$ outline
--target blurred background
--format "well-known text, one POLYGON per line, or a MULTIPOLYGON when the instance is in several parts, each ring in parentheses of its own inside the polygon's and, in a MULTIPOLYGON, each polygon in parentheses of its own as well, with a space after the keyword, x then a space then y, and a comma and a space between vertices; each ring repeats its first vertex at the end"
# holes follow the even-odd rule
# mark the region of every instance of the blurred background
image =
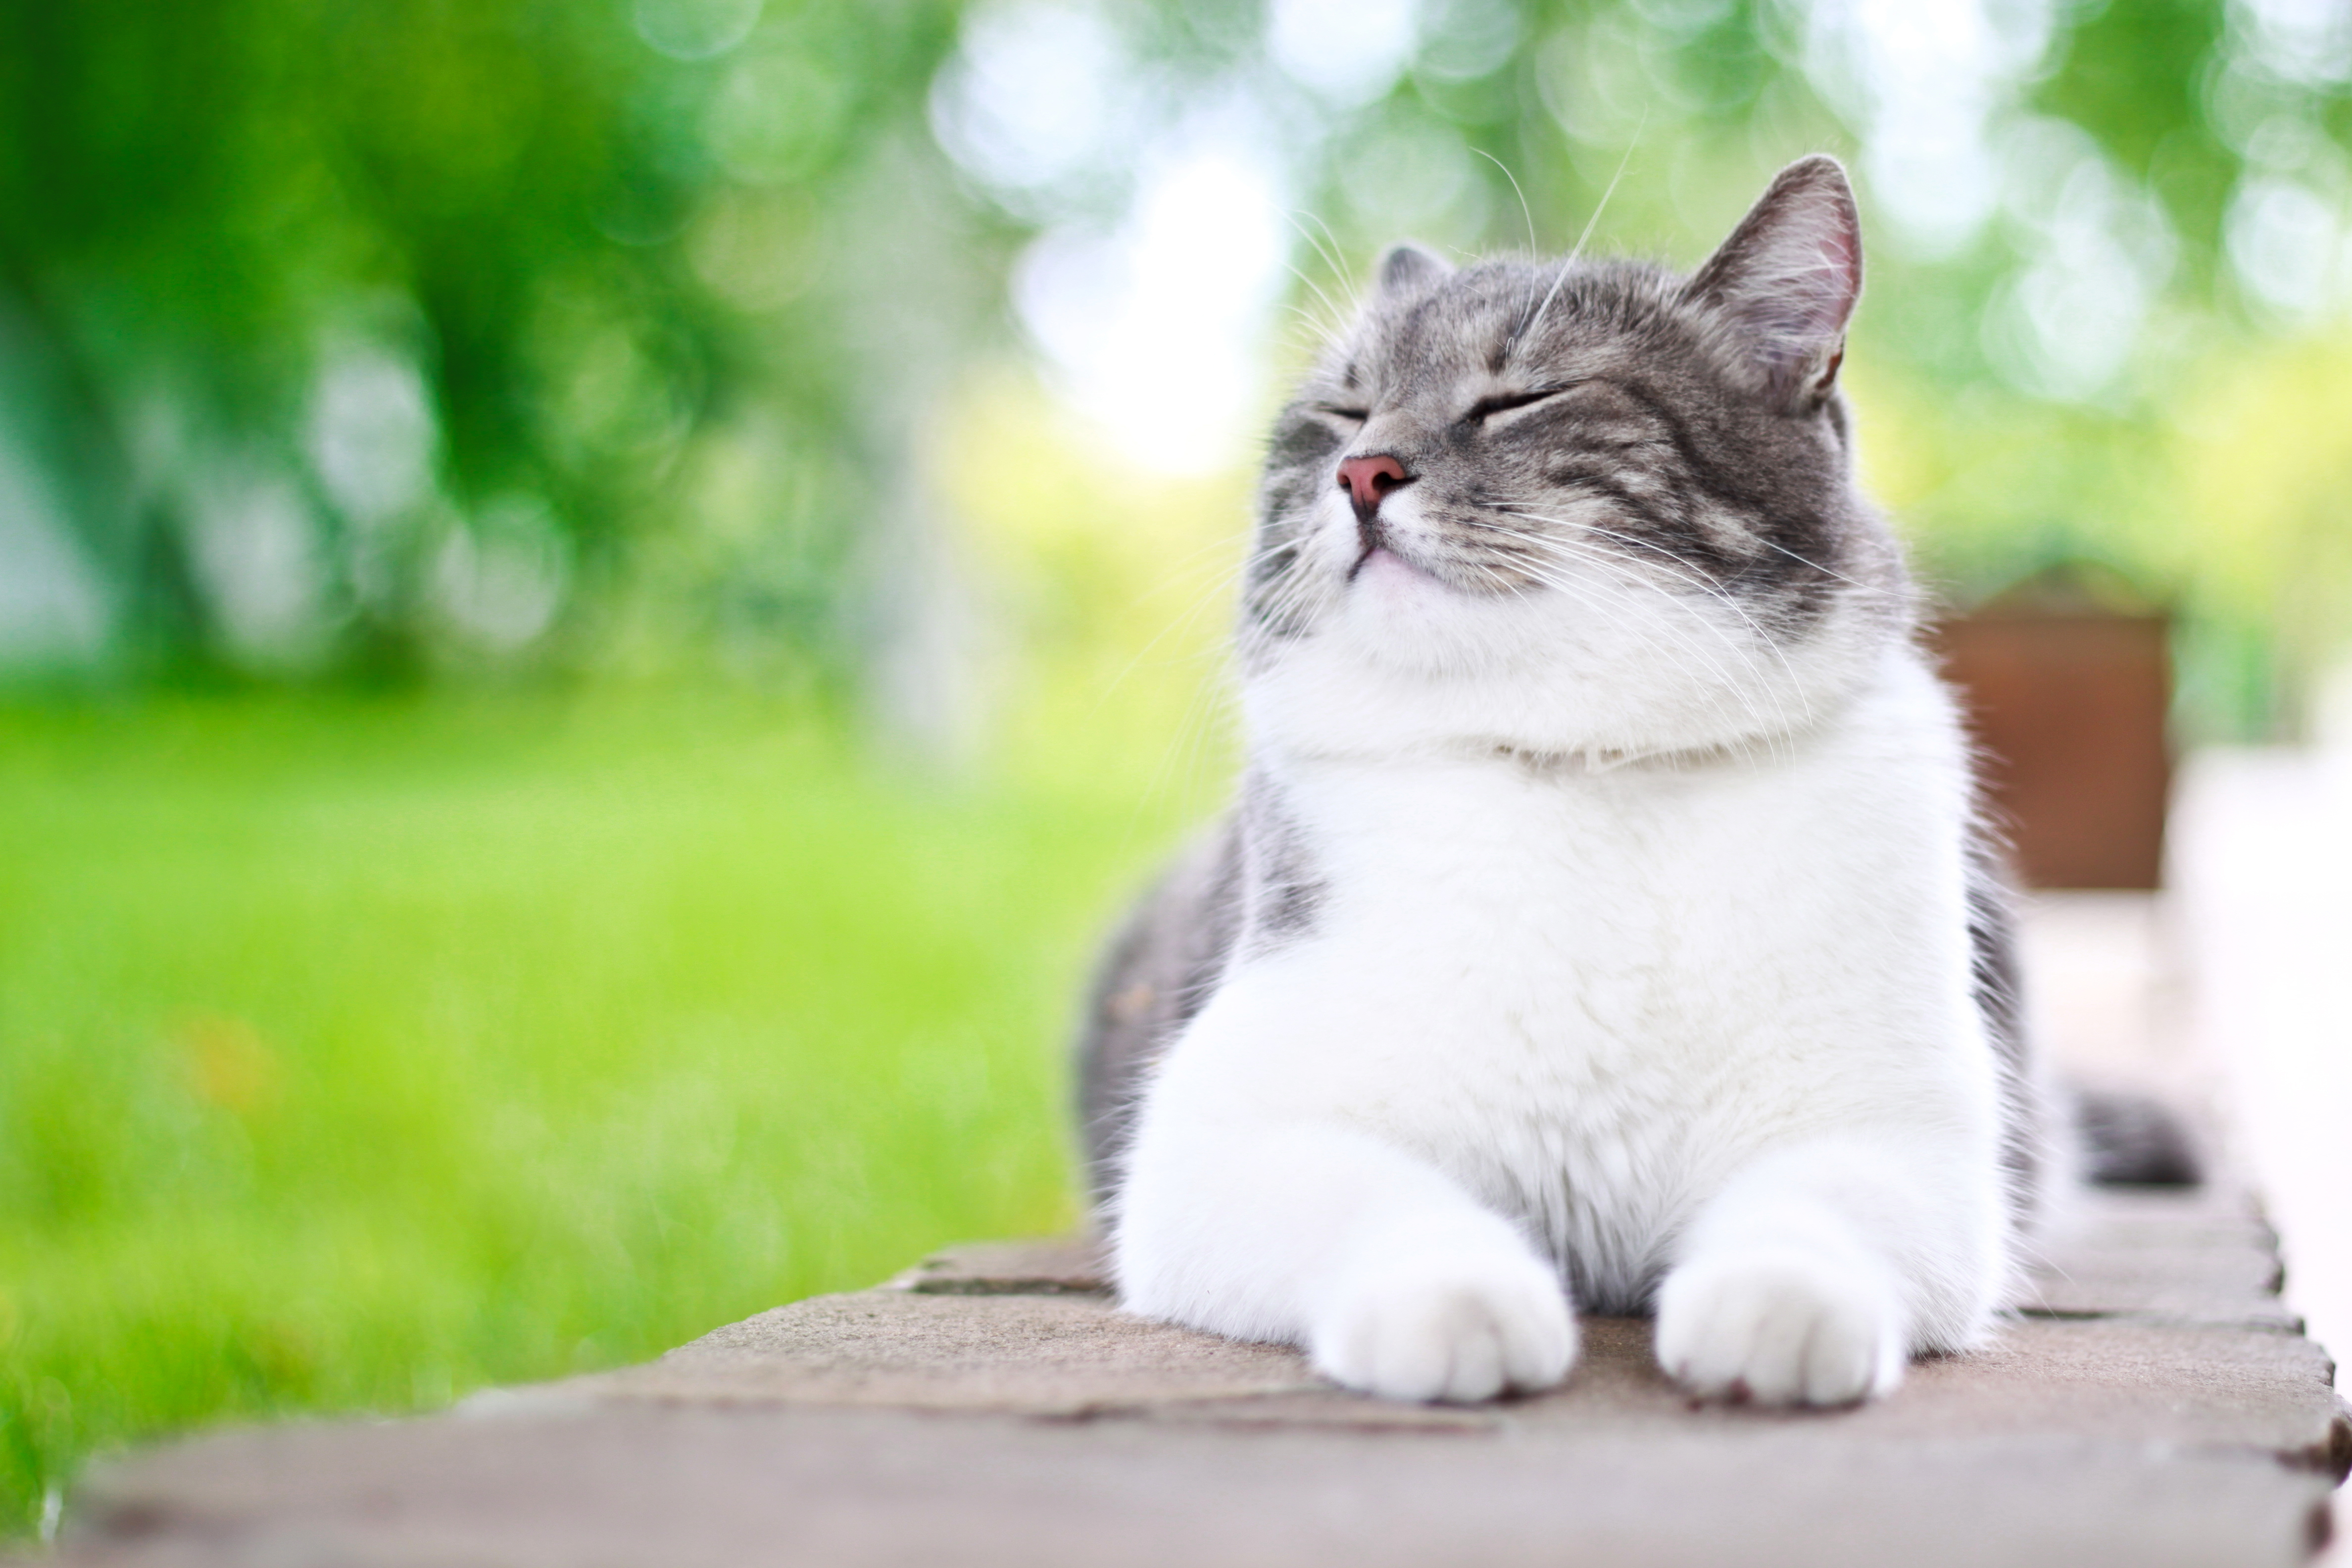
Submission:
POLYGON ((2351 726, 2352 521, 2352 0, 104 0, 0 12, 0 1533, 45 1533, 89 1454, 194 1423, 301 1410, 429 1407, 476 1387, 635 1359, 794 1295, 869 1282, 944 1240, 1072 1224, 1061 1041, 1090 943, 1155 857, 1217 802, 1233 749, 1219 653, 1259 424, 1386 242, 1410 236, 1460 253, 1575 245, 1696 263, 1789 158, 1826 148, 1857 173, 1872 267, 1847 369, 1867 481, 1909 538, 1995 751, 2034 879, 2069 889, 2040 906, 2061 1028, 2212 1076, 2210 1038, 2283 1067, 2271 1150, 2327 1143, 2352 1099, 2313 1092, 2308 1045, 2352 1026, 2332 998, 2270 1002, 2342 961, 2352 772, 2326 761, 2351 726), (2180 989, 2189 951, 2228 952, 2196 1016, 2180 989), (2176 760, 2195 811, 2164 816, 2176 760))

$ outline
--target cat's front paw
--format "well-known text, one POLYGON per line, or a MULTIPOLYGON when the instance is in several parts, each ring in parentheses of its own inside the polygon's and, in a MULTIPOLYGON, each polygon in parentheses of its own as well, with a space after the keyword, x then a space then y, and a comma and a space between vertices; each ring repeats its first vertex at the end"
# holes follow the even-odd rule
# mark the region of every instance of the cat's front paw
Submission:
POLYGON ((1395 1400, 1468 1403, 1486 1400, 1505 1391, 1533 1392, 1564 1381, 1577 1352, 1579 1333, 1565 1293, 1552 1271, 1530 1256, 1506 1253, 1410 1254, 1349 1275, 1311 1328, 1308 1349, 1315 1368, 1345 1386, 1395 1400))
POLYGON ((1889 1392, 1899 1383, 1906 1356, 1901 1309, 1885 1279, 1866 1268, 1800 1252, 1761 1252, 1696 1258, 1668 1275, 1660 1295, 1656 1319, 1656 1353, 1664 1371, 1700 1397, 1817 1406, 1848 1405, 1889 1392))

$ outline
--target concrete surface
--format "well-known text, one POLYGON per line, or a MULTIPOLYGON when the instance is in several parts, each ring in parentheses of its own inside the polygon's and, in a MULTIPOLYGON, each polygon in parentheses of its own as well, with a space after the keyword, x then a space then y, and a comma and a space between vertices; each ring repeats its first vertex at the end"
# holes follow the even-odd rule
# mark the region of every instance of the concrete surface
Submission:
POLYGON ((1801 1415, 1692 1405, 1653 1369, 1645 1321, 1588 1320, 1585 1359, 1563 1391, 1469 1410, 1383 1405, 1326 1385, 1293 1353, 1130 1321, 1115 1311, 1083 1247, 1003 1243, 943 1253, 882 1288, 790 1305, 721 1330, 643 1367, 478 1397, 446 1416, 406 1422, 280 1427, 212 1436, 100 1467, 73 1500, 63 1561, 86 1565, 372 1564, 1236 1564, 1536 1563, 2289 1564, 2305 1561, 2326 1534, 2327 1494, 2352 1460, 2352 1437, 2326 1358, 2279 1306, 2274 1238, 2242 1197, 2219 1194, 2094 1197, 2049 1238, 2026 1305, 1982 1352, 1921 1363, 1894 1397, 1859 1411, 1801 1415))

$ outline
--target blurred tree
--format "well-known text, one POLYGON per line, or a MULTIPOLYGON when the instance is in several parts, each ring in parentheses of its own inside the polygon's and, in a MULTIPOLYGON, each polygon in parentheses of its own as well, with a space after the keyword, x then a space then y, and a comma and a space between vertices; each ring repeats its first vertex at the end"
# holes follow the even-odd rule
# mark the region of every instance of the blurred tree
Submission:
MULTIPOLYGON (((2211 528, 2186 498, 2276 491, 2229 481, 2225 449, 2183 437, 2210 388, 2242 422, 2253 386, 2316 385, 2260 367, 2341 321, 2352 283, 2352 8, 2336 0, 987 0, 390 1, 344 7, 272 0, 101 1, 0 16, 0 562, 85 579, 74 627, 152 668, 196 661, 266 672, 404 670, 529 653, 559 663, 856 655, 919 708, 951 658, 898 675, 887 650, 930 647, 951 614, 913 453, 929 408, 1009 291, 1047 356, 1116 352, 1085 293, 1106 234, 1184 235, 1214 212, 1151 201, 1176 147, 1222 124, 1293 208, 1300 308, 1324 314, 1400 234, 1469 249, 1601 240, 1692 261, 1787 157, 1822 147, 1848 155, 1864 184, 1874 267, 1854 364, 1874 483, 1919 535, 1932 575, 1963 600, 2067 558, 2096 559, 2183 609, 2210 728, 2259 727, 2273 646, 2318 658, 2352 597, 2278 576, 2209 568, 2228 538, 2301 538, 2336 515, 2306 495, 2293 518, 2211 528), (73 547, 25 544, 44 517, 73 547)), ((1148 405, 1170 328, 1080 400, 1148 405)), ((1188 260, 1166 279, 1248 304, 1247 264, 1211 277, 1188 260)), ((41 597, 0 581, 0 623, 41 597)))
MULTIPOLYGON (((884 429, 866 383, 892 376, 860 331, 907 270, 870 254, 971 225, 921 132, 925 89, 955 35, 953 0, 840 5, 819 0, 383 0, 353 6, 274 0, 105 0, 0 12, 0 376, 8 389, 0 454, 40 476, 126 651, 148 669, 205 662, 268 672, 405 671, 533 642, 574 658, 612 645, 757 637, 805 647, 838 642, 856 519, 874 511, 884 429), (925 188, 929 231, 917 234, 873 194, 925 188)), ((912 302, 921 320, 970 320, 971 300, 954 292, 912 302)), ((988 235, 961 235, 984 279, 988 235)))

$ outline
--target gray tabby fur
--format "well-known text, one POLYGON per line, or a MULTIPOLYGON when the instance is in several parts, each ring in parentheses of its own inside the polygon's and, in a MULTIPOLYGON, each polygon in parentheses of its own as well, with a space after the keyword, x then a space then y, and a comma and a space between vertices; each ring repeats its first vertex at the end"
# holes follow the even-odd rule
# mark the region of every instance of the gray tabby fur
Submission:
MULTIPOLYGON (((1720 595, 1784 647, 1802 642, 1840 589, 1860 593, 1902 634, 1916 628, 1916 602, 1894 537, 1852 486, 1850 418, 1834 378, 1843 344, 1821 352, 1819 323, 1777 320, 1715 288, 1727 268, 1749 263, 1758 228, 1791 194, 1851 201, 1835 162, 1816 156, 1788 168, 1717 254, 1694 276, 1633 260, 1485 261, 1458 269, 1412 246, 1390 252, 1354 327, 1325 353, 1274 422, 1264 465, 1254 546, 1243 578, 1237 647, 1245 669, 1315 625, 1329 591, 1294 569, 1309 507, 1331 483, 1335 458, 1350 445, 1399 458, 1438 534, 1415 563, 1464 594, 1513 595, 1541 583, 1548 552, 1609 552, 1665 589, 1720 595), (1448 395, 1475 372, 1524 389, 1523 401, 1464 412, 1448 395), (1600 498, 1611 504, 1611 527, 1563 526, 1551 519, 1600 498)), ((1155 1061, 1217 986, 1230 958, 1311 926, 1317 885, 1272 786, 1254 770, 1235 810, 1186 852, 1132 916, 1101 969, 1079 1046, 1082 1115, 1095 1199, 1111 1199, 1139 1096, 1155 1061)), ((1969 853, 1975 998, 1997 1047, 2004 1081, 2005 1152, 2020 1215, 2035 1208, 2047 1168, 2045 1130, 2021 1019, 2013 924, 1997 837, 1980 829, 1969 853)))

